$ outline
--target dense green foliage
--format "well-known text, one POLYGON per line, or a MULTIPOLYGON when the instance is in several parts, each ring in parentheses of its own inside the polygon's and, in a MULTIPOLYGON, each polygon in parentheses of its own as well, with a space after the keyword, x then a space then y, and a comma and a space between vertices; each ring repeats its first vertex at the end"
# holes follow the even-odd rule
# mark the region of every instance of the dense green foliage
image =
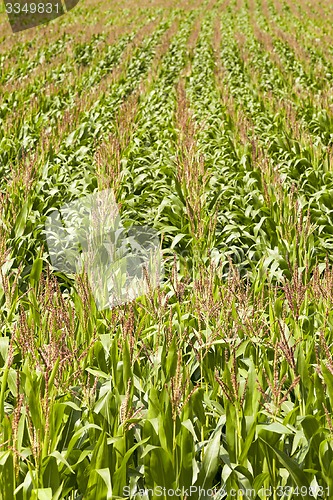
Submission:
POLYGON ((215 498, 272 499, 333 498, 333 269, 333 93, 333 14, 330 2, 275 0, 159 1, 99 3, 83 0, 71 13, 43 27, 2 38, 0 48, 0 214, 0 499, 53 500, 170 499, 171 495, 156 488, 182 489, 181 500, 215 498), (43 225, 49 212, 63 204, 106 187, 114 190, 124 225, 150 225, 160 233, 166 272, 164 286, 113 310, 97 310, 85 275, 67 276, 51 268, 43 225))

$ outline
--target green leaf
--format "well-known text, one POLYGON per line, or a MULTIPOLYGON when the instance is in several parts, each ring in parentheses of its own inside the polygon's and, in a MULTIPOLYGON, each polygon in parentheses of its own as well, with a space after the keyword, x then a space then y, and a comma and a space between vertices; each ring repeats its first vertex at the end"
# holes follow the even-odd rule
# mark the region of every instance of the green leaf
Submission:
MULTIPOLYGON (((265 444, 267 446, 271 449, 276 456, 280 462, 288 471, 295 483, 300 488, 305 486, 308 492, 310 487, 307 477, 297 463, 290 458, 287 454, 273 447, 268 443, 260 437, 259 437, 265 444)), ((311 498, 309 494, 304 495, 305 500, 310 500, 311 498)))
POLYGON ((222 429, 222 425, 219 425, 214 432, 213 435, 204 449, 204 455, 201 468, 197 482, 203 489, 207 489, 212 487, 212 483, 217 471, 220 461, 219 456, 221 435, 222 429))

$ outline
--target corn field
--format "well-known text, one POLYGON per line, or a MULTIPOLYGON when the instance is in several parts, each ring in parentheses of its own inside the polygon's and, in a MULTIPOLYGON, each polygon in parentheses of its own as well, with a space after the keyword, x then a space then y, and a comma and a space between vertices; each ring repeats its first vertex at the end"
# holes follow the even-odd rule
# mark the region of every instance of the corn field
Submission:
POLYGON ((0 500, 13 500, 213 499, 226 500, 331 499, 333 495, 333 68, 333 5, 327 0, 118 0, 82 0, 71 12, 47 24, 11 34, 3 3, 0 9, 0 303, 0 500), (125 304, 104 310, 98 310, 85 273, 69 275, 52 269, 43 226, 50 211, 102 189, 113 189, 124 226, 150 225, 160 236, 165 273, 163 285, 125 304))

